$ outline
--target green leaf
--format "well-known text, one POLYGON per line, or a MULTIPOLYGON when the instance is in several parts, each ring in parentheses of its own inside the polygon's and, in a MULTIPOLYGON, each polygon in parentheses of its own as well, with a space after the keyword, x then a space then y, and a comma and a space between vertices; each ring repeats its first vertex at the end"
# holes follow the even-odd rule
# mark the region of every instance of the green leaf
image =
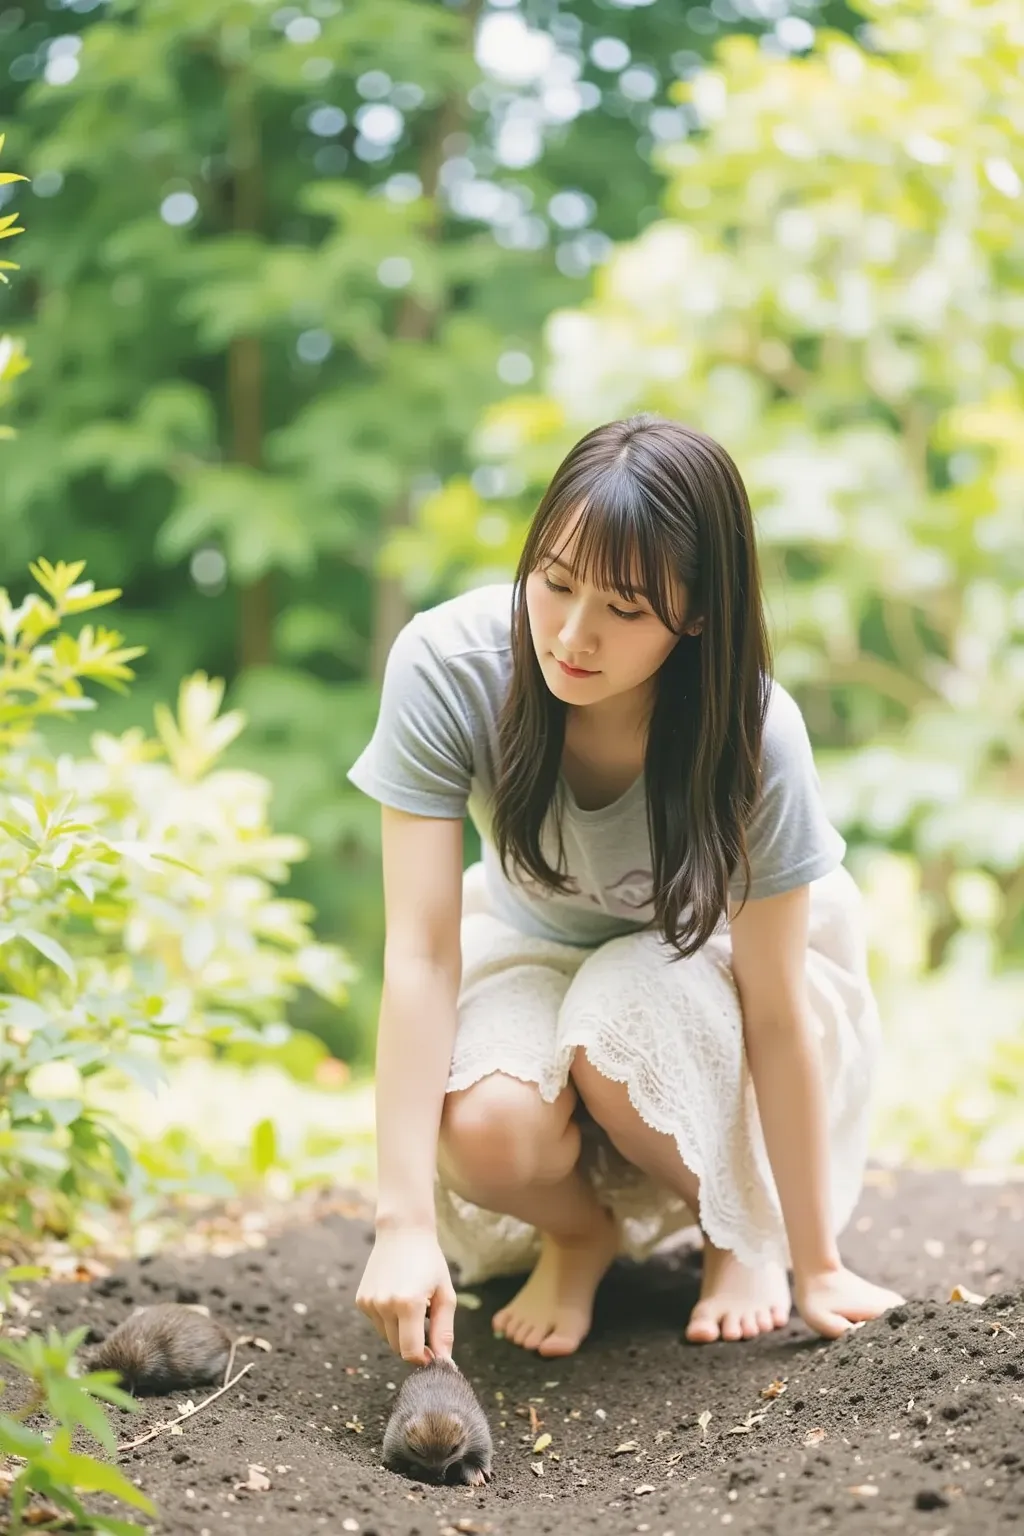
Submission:
POLYGON ((18 934, 67 975, 73 983, 77 978, 76 970, 73 960, 61 944, 52 938, 33 929, 18 927, 18 934))
POLYGON ((61 1421, 72 1429, 80 1425, 90 1433, 106 1451, 112 1454, 116 1447, 116 1438, 103 1410, 81 1387, 78 1383, 67 1377, 57 1376, 48 1383, 48 1402, 53 1412, 61 1421))
POLYGON ((10 1455, 25 1457, 31 1457, 47 1447, 47 1440, 36 1431, 27 1428, 16 1420, 6 1415, 0 1417, 0 1449, 10 1455))
POLYGON ((118 1372, 91 1372, 79 1378, 80 1382, 92 1395, 130 1412, 138 1412, 142 1407, 135 1397, 125 1391, 119 1384, 121 1378, 118 1372))
POLYGON ((0 828, 16 841, 23 847, 32 852, 39 852, 40 844, 34 839, 21 827, 16 824, 6 820, 0 819, 0 828))
POLYGON ((2 1271, 3 1281, 12 1283, 26 1281, 33 1281, 44 1278, 47 1273, 45 1268, 33 1265, 17 1265, 2 1271))
POLYGON ((264 1118, 254 1126, 251 1138, 251 1159, 252 1165, 257 1173, 263 1174, 277 1162, 277 1141, 275 1127, 270 1119, 264 1118))
POLYGON ((156 1516, 156 1509, 151 1500, 123 1476, 115 1467, 104 1464, 90 1457, 70 1453, 63 1459, 70 1477, 77 1489, 89 1492, 106 1492, 150 1515, 156 1516))
POLYGON ((110 1516, 91 1513, 89 1517, 94 1531, 106 1533, 110 1536, 147 1536, 146 1528, 140 1526, 132 1522, 122 1521, 110 1516))

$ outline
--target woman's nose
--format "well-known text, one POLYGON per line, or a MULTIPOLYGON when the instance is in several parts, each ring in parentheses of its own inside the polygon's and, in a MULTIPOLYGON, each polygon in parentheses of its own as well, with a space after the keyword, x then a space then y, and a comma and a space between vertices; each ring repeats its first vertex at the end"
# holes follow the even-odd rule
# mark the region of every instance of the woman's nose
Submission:
POLYGON ((573 605, 566 617, 559 633, 559 640, 564 649, 574 655, 589 654, 595 649, 596 641, 592 624, 583 605, 573 605))

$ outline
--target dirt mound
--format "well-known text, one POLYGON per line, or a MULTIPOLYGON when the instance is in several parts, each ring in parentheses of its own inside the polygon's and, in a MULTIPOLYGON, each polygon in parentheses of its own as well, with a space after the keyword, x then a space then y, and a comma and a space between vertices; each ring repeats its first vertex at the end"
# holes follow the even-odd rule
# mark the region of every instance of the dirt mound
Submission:
MULTIPOLYGON (((159 1257, 131 1265, 91 1286, 54 1285, 38 1293, 35 1326, 90 1323, 99 1338, 137 1306, 157 1300, 202 1301, 235 1329, 264 1337, 273 1349, 242 1351, 254 1367, 234 1388, 182 1426, 120 1456, 121 1465, 159 1503, 162 1533, 290 1536, 320 1530, 375 1536, 452 1536, 452 1532, 523 1536, 559 1531, 690 1536, 718 1529, 804 1536, 823 1531, 977 1533, 1024 1530, 1024 1182, 974 1184, 955 1174, 876 1173, 841 1244, 847 1263, 908 1296, 908 1304, 828 1345, 795 1321, 772 1336, 741 1344, 686 1345, 681 1331, 697 1293, 699 1258, 685 1247, 641 1267, 618 1264, 602 1286, 594 1332, 575 1358, 547 1362, 492 1338, 489 1317, 516 1287, 512 1281, 478 1288, 479 1308, 459 1307, 456 1356, 488 1412, 496 1440, 495 1481, 484 1491, 416 1486, 380 1469, 383 1427, 404 1369, 354 1308, 353 1297, 371 1240, 367 1223, 334 1218, 275 1237, 263 1250, 222 1258, 159 1257), (948 1301, 957 1283, 988 1296, 983 1306, 948 1301)), ((138 1415, 114 1414, 123 1441, 170 1417, 186 1395, 146 1400, 138 1415)))

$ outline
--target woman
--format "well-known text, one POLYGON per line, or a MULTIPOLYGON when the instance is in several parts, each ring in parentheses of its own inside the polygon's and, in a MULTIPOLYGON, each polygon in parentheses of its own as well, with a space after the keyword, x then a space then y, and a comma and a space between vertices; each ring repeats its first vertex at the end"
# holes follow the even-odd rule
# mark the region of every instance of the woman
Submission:
POLYGON ((349 777, 382 804, 386 938, 377 1073, 378 1197, 376 1239, 356 1300, 394 1350, 412 1363, 452 1352, 455 1302, 447 1262, 458 1261, 463 1283, 534 1265, 530 1279, 493 1323, 509 1341, 551 1357, 576 1350, 589 1329, 596 1286, 617 1252, 643 1258, 668 1234, 698 1221, 704 1236, 702 1291, 685 1333, 692 1342, 748 1338, 784 1325, 790 1313, 789 1266, 803 1320, 828 1337, 902 1299, 845 1269, 835 1243, 860 1194, 879 1027, 867 975, 859 892, 841 864, 846 845, 825 816, 805 726, 793 698, 773 683, 750 505, 737 469, 721 445, 679 423, 645 414, 594 429, 569 452, 540 501, 513 585, 478 588, 413 618, 390 653, 375 734, 349 777), (480 833, 483 859, 463 874, 463 821, 468 813, 480 833))

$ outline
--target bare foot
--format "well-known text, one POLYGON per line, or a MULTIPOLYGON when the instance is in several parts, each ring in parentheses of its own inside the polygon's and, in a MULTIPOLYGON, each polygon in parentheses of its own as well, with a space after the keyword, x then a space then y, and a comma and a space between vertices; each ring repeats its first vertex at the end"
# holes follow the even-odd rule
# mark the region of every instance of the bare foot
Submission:
POLYGON ((717 1248, 705 1238, 703 1254, 703 1269, 700 1299, 694 1308, 686 1330, 686 1338, 693 1343, 707 1343, 721 1339, 731 1341, 751 1338, 784 1326, 792 1308, 787 1274, 779 1265, 767 1265, 754 1271, 741 1263, 733 1253, 717 1248))
POLYGON ((543 1234, 541 1254, 529 1279, 509 1304, 493 1316, 494 1331, 522 1348, 535 1350, 542 1356, 562 1356, 575 1352, 591 1327, 594 1298, 600 1281, 618 1252, 618 1232, 614 1219, 603 1210, 593 1232, 574 1242, 557 1241, 543 1234))

